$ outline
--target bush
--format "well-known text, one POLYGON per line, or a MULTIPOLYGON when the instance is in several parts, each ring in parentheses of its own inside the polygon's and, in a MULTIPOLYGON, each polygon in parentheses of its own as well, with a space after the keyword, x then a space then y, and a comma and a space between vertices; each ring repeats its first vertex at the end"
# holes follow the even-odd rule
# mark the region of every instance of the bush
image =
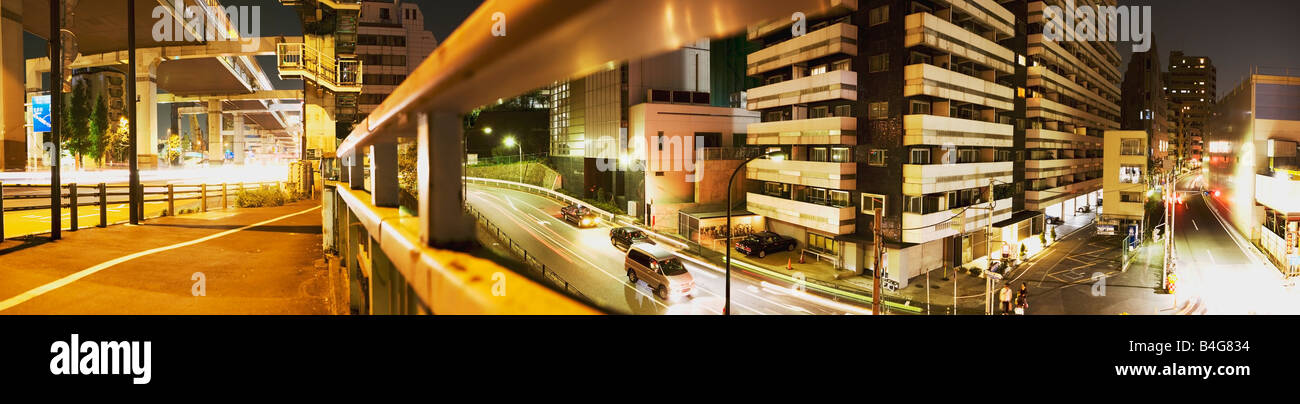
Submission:
POLYGON ((270 186, 261 187, 249 190, 241 190, 236 196, 238 207, 243 208, 281 206, 288 202, 292 201, 288 194, 278 188, 270 186))

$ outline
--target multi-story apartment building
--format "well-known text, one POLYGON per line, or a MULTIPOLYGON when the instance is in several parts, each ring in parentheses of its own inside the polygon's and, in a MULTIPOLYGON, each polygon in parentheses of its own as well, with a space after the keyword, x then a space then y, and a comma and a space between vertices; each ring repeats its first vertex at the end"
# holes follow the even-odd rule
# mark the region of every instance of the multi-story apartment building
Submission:
POLYGON ((1210 57, 1185 55, 1182 51, 1171 51, 1169 58, 1168 78, 1166 84, 1171 113, 1172 135, 1172 142, 1182 161, 1188 163, 1185 167, 1197 167, 1204 156, 1204 145, 1203 138, 1207 123, 1211 116, 1217 98, 1217 71, 1210 57))
POLYGON ((437 41, 432 32, 424 29, 424 15, 417 4, 395 0, 364 0, 361 5, 356 41, 356 55, 365 65, 362 90, 357 103, 362 116, 368 115, 437 47, 437 41))
POLYGON ((1047 43, 1028 33, 1041 29, 1041 2, 978 0, 895 1, 888 0, 834 1, 829 13, 809 18, 805 35, 793 36, 788 19, 751 27, 748 36, 763 47, 749 56, 749 72, 764 84, 748 91, 748 109, 762 112, 762 122, 748 126, 748 143, 784 152, 785 160, 758 160, 748 164, 747 210, 765 216, 768 229, 798 238, 803 246, 835 257, 839 267, 860 273, 872 267, 874 243, 884 244, 887 276, 905 286, 909 279, 935 269, 959 266, 987 266, 990 253, 1005 248, 1014 254, 1044 231, 1040 210, 1068 201, 1072 210, 1074 197, 1099 190, 1100 154, 1101 135, 1084 129, 1117 126, 1118 71, 1104 69, 1117 61, 1119 56, 1089 48, 1095 70, 1075 71, 1077 44, 1047 43), (876 208, 881 210, 882 230, 878 238, 873 232, 876 208), (1103 80, 1074 79, 1075 75, 1099 75, 1103 80))
POLYGON ((1207 127, 1209 187, 1218 194, 1211 201, 1225 208, 1231 223, 1256 244, 1280 267, 1292 275, 1300 275, 1300 210, 1300 134, 1300 69, 1261 69, 1257 68, 1227 95, 1216 103, 1207 127))
POLYGON ((1149 154, 1156 148, 1150 147, 1151 137, 1147 130, 1114 130, 1104 132, 1104 187, 1103 212, 1097 221, 1097 228, 1100 234, 1128 234, 1140 239, 1148 220, 1145 209, 1148 189, 1152 189, 1147 177, 1151 159, 1149 154))
MULTIPOLYGON (((1132 131, 1144 131, 1149 136, 1145 143, 1151 149, 1142 154, 1148 157, 1148 162, 1142 171, 1146 176, 1145 183, 1159 182, 1164 179, 1163 175, 1172 172, 1177 167, 1184 166, 1185 151, 1178 147, 1178 143, 1170 140, 1171 125, 1170 114, 1164 81, 1166 75, 1161 72, 1162 67, 1156 45, 1152 43, 1152 48, 1146 52, 1139 52, 1132 55, 1125 74, 1123 84, 1121 129, 1132 131)), ((1102 182, 1109 183, 1111 179, 1107 178, 1102 182)), ((1111 193, 1111 189, 1106 189, 1106 193, 1111 193)))

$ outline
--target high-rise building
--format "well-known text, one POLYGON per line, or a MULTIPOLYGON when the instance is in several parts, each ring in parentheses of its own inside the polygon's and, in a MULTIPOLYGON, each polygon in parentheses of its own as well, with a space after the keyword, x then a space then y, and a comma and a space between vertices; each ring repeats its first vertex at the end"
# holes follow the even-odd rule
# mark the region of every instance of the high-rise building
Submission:
POLYGON ((1217 71, 1210 57, 1185 55, 1182 51, 1171 51, 1169 58, 1168 78, 1166 85, 1169 102, 1173 146, 1179 159, 1188 167, 1198 167, 1204 153, 1203 135, 1217 98, 1217 71))
POLYGON ((1242 82, 1215 105, 1206 129, 1208 160, 1206 164, 1210 190, 1214 192, 1210 202, 1225 208, 1229 221, 1243 234, 1247 235, 1276 264, 1291 276, 1300 269, 1300 237, 1300 174, 1300 111, 1300 69, 1266 69, 1256 68, 1242 82))
MULTIPOLYGON (((649 101, 650 90, 662 90, 674 97, 685 97, 684 103, 711 104, 710 56, 708 39, 689 44, 679 49, 657 56, 637 59, 618 64, 612 64, 605 70, 582 77, 554 83, 550 88, 550 161, 561 176, 563 190, 586 197, 606 197, 621 207, 631 201, 641 204, 637 195, 643 192, 640 182, 628 180, 644 173, 623 170, 618 161, 627 157, 632 147, 629 143, 629 107, 649 101)), ((640 206, 637 212, 645 212, 640 206)))
MULTIPOLYGON (((1170 173, 1177 167, 1183 167, 1185 153, 1170 139, 1171 125, 1169 115, 1172 111, 1168 105, 1164 81, 1166 75, 1161 72, 1162 67, 1156 45, 1152 43, 1152 48, 1146 52, 1138 52, 1133 54, 1128 65, 1123 82, 1121 129, 1131 131, 1143 131, 1149 135, 1144 143, 1151 149, 1143 153, 1149 160, 1145 167, 1141 170, 1145 177, 1144 184, 1159 182, 1164 174, 1170 173)), ((1107 177, 1106 182, 1112 181, 1107 177)))
POLYGON ((799 239, 801 246, 835 258, 838 267, 860 273, 874 266, 874 244, 884 244, 886 275, 904 286, 914 277, 936 269, 963 266, 987 267, 1000 250, 1018 256, 1022 246, 1034 251, 1045 229, 1042 211, 1054 216, 1074 215, 1076 206, 1093 205, 1100 187, 1102 130, 1119 127, 1118 55, 1111 43, 1050 42, 1042 39, 1044 2, 977 0, 900 1, 885 0, 836 1, 828 13, 808 18, 804 35, 796 35, 788 18, 751 27, 748 36, 763 47, 749 56, 749 72, 764 84, 747 92, 748 108, 762 113, 762 122, 748 126, 749 143, 784 152, 785 160, 757 160, 748 166, 747 210, 767 217, 767 229, 799 239), (873 231, 876 209, 880 209, 882 229, 878 240, 873 231))
POLYGON ((371 112, 436 48, 438 43, 432 32, 424 29, 424 15, 417 4, 395 0, 367 0, 362 2, 357 32, 355 53, 365 66, 361 95, 358 101, 360 113, 364 116, 371 112))

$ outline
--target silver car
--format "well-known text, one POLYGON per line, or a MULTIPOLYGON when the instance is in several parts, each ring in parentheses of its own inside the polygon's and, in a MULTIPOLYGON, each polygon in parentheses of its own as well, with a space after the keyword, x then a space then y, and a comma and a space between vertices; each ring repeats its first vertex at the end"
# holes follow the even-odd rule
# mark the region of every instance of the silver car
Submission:
POLYGON ((649 287, 661 298, 667 300, 675 297, 690 296, 693 290, 694 283, 693 278, 679 259, 670 252, 655 245, 643 243, 635 243, 630 246, 626 254, 625 264, 629 281, 634 284, 639 280, 644 280, 649 287))

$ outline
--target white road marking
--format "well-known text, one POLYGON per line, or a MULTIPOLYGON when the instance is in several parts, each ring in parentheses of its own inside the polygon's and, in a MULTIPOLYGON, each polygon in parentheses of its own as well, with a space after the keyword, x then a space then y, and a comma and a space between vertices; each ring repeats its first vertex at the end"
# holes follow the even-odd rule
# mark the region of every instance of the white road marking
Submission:
POLYGON ((1193 218, 1191 221, 1195 229, 1195 230, 1199 231, 1199 227, 1193 218))
POLYGON ((307 213, 322 208, 318 206, 297 212, 238 228, 225 231, 196 239, 126 255, 95 265, 25 292, 0 302, 0 312, 17 305, 103 270, 134 259, 158 253, 185 247, 201 243, 253 228, 262 226, 295 216, 307 213))

